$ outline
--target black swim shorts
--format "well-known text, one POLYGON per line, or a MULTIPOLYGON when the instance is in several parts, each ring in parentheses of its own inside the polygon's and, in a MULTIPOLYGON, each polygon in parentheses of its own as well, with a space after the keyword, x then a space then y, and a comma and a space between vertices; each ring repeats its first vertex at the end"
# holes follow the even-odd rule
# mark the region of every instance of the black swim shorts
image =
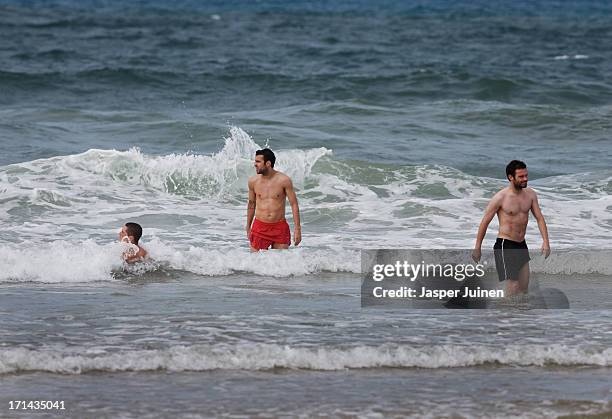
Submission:
POLYGON ((494 254, 499 281, 507 280, 519 280, 519 271, 530 259, 528 248, 525 241, 519 242, 501 238, 497 238, 494 248, 494 254))

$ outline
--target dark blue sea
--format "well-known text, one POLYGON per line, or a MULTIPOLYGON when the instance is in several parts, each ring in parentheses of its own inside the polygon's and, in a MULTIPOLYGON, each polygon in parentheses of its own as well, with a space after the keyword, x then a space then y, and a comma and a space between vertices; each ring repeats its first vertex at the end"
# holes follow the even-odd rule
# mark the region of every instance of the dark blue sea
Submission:
MULTIPOLYGON (((46 411, 50 417, 376 417, 486 418, 579 417, 612 413, 610 305, 612 266, 600 253, 573 260, 554 255, 556 250, 609 249, 612 227, 612 3, 604 1, 402 1, 396 0, 280 1, 72 1, 0 1, 0 417, 26 417, 33 412, 9 410, 11 400, 65 400, 67 411, 46 411), (525 161, 549 229, 553 257, 534 268, 569 296, 570 310, 369 310, 360 306, 360 249, 393 248, 470 249, 488 199, 506 185, 505 166, 512 158, 525 161), (292 177, 301 207, 303 244, 286 252, 250 253, 245 233, 247 186, 255 150, 268 145, 277 153, 277 168, 292 177), (123 266, 117 231, 127 220, 141 223, 152 260, 139 266, 123 266)), ((533 218, 525 238, 535 254, 543 242, 533 218)), ((494 245, 497 220, 491 224, 484 246, 494 245)))

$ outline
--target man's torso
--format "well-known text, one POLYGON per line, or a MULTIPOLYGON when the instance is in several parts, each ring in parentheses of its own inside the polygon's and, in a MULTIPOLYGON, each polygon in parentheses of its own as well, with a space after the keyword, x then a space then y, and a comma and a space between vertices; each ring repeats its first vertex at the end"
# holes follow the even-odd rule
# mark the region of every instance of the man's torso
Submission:
POLYGON ((529 211, 531 210, 533 199, 535 193, 530 188, 525 188, 519 193, 514 193, 509 189, 502 190, 502 200, 500 208, 497 213, 499 221, 499 228, 498 237, 520 242, 524 240, 529 217, 529 211))
POLYGON ((275 222, 285 218, 285 207, 286 195, 283 181, 288 177, 282 173, 276 172, 271 178, 267 178, 261 175, 257 175, 253 185, 256 198, 256 208, 255 217, 260 220, 266 222, 275 222))

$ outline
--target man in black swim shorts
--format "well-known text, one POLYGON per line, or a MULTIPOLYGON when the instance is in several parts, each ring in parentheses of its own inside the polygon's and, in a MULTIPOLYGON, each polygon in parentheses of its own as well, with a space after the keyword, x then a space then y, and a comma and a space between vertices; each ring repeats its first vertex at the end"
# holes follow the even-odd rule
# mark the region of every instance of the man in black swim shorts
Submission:
POLYGON ((541 250, 546 259, 550 253, 550 247, 546 223, 540 209, 535 191, 527 187, 528 177, 527 166, 522 162, 514 159, 506 166, 506 175, 510 184, 495 195, 489 203, 479 227, 474 250, 472 256, 477 263, 481 257, 481 246, 489 224, 495 215, 498 215, 499 225, 498 237, 494 247, 496 266, 500 281, 508 280, 506 284, 506 296, 527 292, 529 281, 529 262, 530 258, 525 239, 530 210, 536 219, 543 242, 541 250))
POLYGON ((520 242, 498 237, 493 248, 497 272, 500 281, 518 279, 520 272, 524 265, 530 261, 529 251, 525 240, 520 242))

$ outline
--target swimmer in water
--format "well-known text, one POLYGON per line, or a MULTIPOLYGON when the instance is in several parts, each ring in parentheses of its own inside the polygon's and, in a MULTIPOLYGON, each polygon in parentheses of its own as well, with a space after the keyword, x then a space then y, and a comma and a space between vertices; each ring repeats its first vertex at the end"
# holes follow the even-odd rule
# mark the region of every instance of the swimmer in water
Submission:
POLYGON ((508 280, 506 284, 506 296, 527 293, 529 281, 529 265, 530 257, 525 238, 530 211, 537 221, 538 227, 543 240, 541 251, 546 259, 551 253, 547 227, 538 202, 536 192, 527 186, 528 182, 528 171, 525 163, 518 160, 513 160, 506 166, 506 174, 509 185, 497 193, 488 204, 478 230, 476 242, 472 255, 474 261, 479 263, 481 256, 481 247, 489 224, 497 214, 499 222, 499 228, 497 240, 493 248, 498 275, 500 281, 508 280))
POLYGON ((297 246, 301 241, 301 231, 299 207, 296 195, 290 177, 274 169, 275 154, 268 148, 256 151, 254 164, 257 174, 248 179, 248 204, 246 230, 246 234, 250 242, 250 247, 253 252, 270 248, 277 249, 287 249, 291 243, 291 235, 289 226, 285 218, 285 206, 288 199, 292 209, 294 225, 294 245, 297 246))
POLYGON ((136 223, 128 222, 119 230, 119 241, 126 243, 131 244, 130 248, 125 251, 122 256, 125 261, 129 263, 132 263, 143 260, 147 257, 148 253, 145 249, 138 244, 139 241, 142 235, 142 227, 136 223))

